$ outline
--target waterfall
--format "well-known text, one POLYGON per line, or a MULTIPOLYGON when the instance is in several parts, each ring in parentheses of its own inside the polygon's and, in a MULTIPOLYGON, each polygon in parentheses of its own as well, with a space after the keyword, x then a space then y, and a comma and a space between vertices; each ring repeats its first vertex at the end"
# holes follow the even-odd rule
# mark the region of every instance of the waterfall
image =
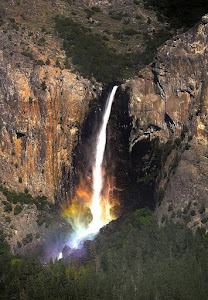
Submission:
POLYGON ((103 182, 102 167, 104 155, 106 144, 106 134, 107 126, 109 119, 111 111, 112 105, 118 86, 114 86, 111 92, 108 97, 105 109, 100 130, 97 137, 96 144, 95 161, 93 165, 92 172, 92 183, 93 193, 90 208, 93 218, 91 222, 87 228, 82 228, 79 232, 75 232, 75 234, 73 238, 72 247, 77 248, 80 242, 80 241, 84 241, 88 239, 92 239, 99 231, 102 227, 111 221, 109 214, 108 208, 106 208, 105 215, 105 220, 102 219, 103 211, 102 204, 102 200, 101 194, 103 187, 103 182))
POLYGON ((101 193, 103 185, 102 170, 102 166, 104 154, 106 143, 106 132, 107 126, 111 111, 112 104, 115 96, 116 91, 118 87, 119 86, 114 86, 108 99, 105 110, 101 128, 98 137, 96 145, 96 155, 95 164, 93 170, 93 192, 92 203, 90 208, 93 216, 93 220, 90 224, 89 229, 93 232, 97 232, 98 227, 99 229, 103 226, 102 223, 101 219, 102 209, 100 204, 101 198, 101 193))

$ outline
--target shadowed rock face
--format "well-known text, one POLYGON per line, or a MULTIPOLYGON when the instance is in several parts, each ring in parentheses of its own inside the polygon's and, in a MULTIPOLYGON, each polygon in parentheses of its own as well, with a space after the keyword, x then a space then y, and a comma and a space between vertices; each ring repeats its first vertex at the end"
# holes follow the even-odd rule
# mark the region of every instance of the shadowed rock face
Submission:
POLYGON ((207 194, 208 186, 208 152, 206 146, 193 142, 191 148, 182 154, 180 161, 168 184, 165 192, 163 200, 157 208, 156 212, 160 225, 168 219, 171 219, 175 222, 183 222, 187 223, 188 227, 195 229, 199 226, 208 230, 208 192, 207 194))
POLYGON ((167 41, 165 45, 160 48, 156 57, 153 63, 141 71, 140 76, 129 81, 123 85, 123 89, 130 88, 130 94, 129 113, 132 118, 132 128, 130 138, 130 150, 140 143, 141 140, 159 138, 161 144, 165 144, 169 140, 172 149, 163 165, 161 175, 157 178, 158 184, 158 189, 163 195, 156 211, 160 225, 166 219, 171 218, 175 221, 185 221, 191 227, 199 226, 208 229, 205 220, 208 216, 208 200, 207 196, 208 182, 208 162, 207 155, 208 131, 208 16, 204 16, 200 23, 183 35, 178 36, 173 40, 167 41), (200 207, 205 207, 205 211, 200 214, 200 207))
MULTIPOLYGON (((1 45, 0 46, 0 105, 1 109, 0 118, 0 176, 1 180, 8 187, 17 191, 23 191, 26 187, 32 195, 42 194, 45 195, 53 202, 57 199, 67 199, 70 188, 70 178, 72 153, 78 134, 81 125, 88 110, 88 105, 89 101, 94 95, 92 84, 87 80, 81 78, 67 70, 62 70, 53 65, 37 66, 34 61, 18 52, 17 48, 14 47, 14 42, 10 43, 4 33, 0 32, 1 45)), ((33 48, 30 51, 35 55, 37 49, 33 48)), ((47 60, 43 55, 42 60, 47 60)))

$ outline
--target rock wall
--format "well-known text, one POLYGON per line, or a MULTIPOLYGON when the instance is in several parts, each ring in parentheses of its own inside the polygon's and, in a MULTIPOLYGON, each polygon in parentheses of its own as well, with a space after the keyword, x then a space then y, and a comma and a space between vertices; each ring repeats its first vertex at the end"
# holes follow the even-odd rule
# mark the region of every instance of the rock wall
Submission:
POLYGON ((70 191, 70 178, 72 155, 72 151, 77 139, 79 131, 88 109, 89 100, 95 95, 92 84, 88 81, 67 70, 55 66, 55 63, 51 58, 50 65, 40 65, 46 62, 47 56, 42 55, 38 49, 30 45, 30 50, 25 51, 21 51, 21 45, 15 44, 15 39, 19 37, 12 34, 12 42, 8 40, 8 36, 1 30, 0 35, 1 42, 0 49, 0 104, 1 108, 0 119, 0 177, 3 184, 9 188, 18 191, 23 191, 27 188, 32 195, 41 194, 47 196, 52 203, 58 198, 63 200, 67 198, 70 191))
POLYGON ((207 195, 208 183, 208 163, 206 150, 208 141, 208 14, 202 18, 202 21, 183 35, 176 36, 174 40, 167 41, 159 50, 153 63, 140 72, 139 76, 128 81, 123 85, 123 89, 130 88, 130 95, 129 112, 132 119, 132 129, 130 139, 130 152, 141 141, 145 139, 153 140, 158 137, 162 146, 168 142, 170 144, 171 150, 164 163, 160 174, 157 178, 158 184, 158 190, 162 196, 156 212, 160 223, 169 217, 176 221, 183 220, 183 212, 189 203, 188 222, 191 227, 195 223, 201 226, 206 226, 206 222, 196 221, 207 217, 208 209, 208 199, 207 195), (195 205, 199 208, 191 216, 191 207, 195 205), (204 206, 206 210, 200 215, 199 209, 204 206), (177 211, 182 211, 177 216, 177 211))
POLYGON ((158 205, 156 212, 158 219, 160 225, 169 219, 175 222, 184 222, 191 228, 195 229, 198 227, 204 228, 208 232, 208 155, 207 146, 194 140, 192 141, 190 149, 184 151, 180 158, 177 168, 170 174, 170 179, 166 186, 163 199, 158 205))
POLYGON ((190 128, 197 139, 207 143, 208 132, 207 131, 207 116, 208 102, 207 88, 208 84, 207 79, 207 63, 208 59, 207 50, 208 18, 206 15, 200 24, 193 28, 183 35, 177 36, 174 40, 167 41, 165 45, 160 48, 153 63, 141 71, 139 77, 133 79, 127 82, 124 87, 131 86, 131 99, 129 107, 130 114, 133 120, 133 127, 131 139, 131 147, 132 147, 139 137, 139 139, 151 136, 159 136, 164 143, 173 133, 176 137, 180 134, 184 124, 189 124, 190 128))

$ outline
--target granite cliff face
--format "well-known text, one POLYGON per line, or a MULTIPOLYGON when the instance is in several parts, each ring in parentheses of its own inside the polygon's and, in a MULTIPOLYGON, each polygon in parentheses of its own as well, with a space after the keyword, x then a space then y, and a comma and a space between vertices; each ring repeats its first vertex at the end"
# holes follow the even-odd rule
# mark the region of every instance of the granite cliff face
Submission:
POLYGON ((157 214, 160 223, 169 217, 176 221, 179 220, 185 220, 191 226, 201 226, 207 228, 206 224, 208 201, 207 195, 208 183, 208 163, 207 154, 208 132, 208 44, 208 16, 204 16, 201 22, 186 33, 178 36, 173 40, 167 41, 165 45, 160 48, 153 63, 141 71, 139 77, 133 79, 124 84, 122 88, 130 87, 130 95, 129 112, 132 119, 132 129, 130 139, 130 151, 144 139, 151 140, 157 137, 162 145, 169 143, 169 151, 165 161, 162 164, 162 170, 157 178, 158 184, 158 192, 160 196, 158 201, 157 214), (201 207, 205 207, 204 211, 200 213, 201 207))
POLYGON ((165 45, 158 51, 157 56, 152 64, 140 72, 140 76, 127 82, 127 86, 131 86, 131 99, 129 107, 130 114, 133 120, 133 130, 135 127, 135 135, 132 130, 131 143, 132 148, 136 140, 149 136, 159 136, 165 143, 173 134, 176 138, 180 133, 184 124, 188 124, 192 132, 197 138, 205 143, 207 142, 207 90, 207 38, 208 30, 207 17, 203 17, 203 22, 186 33, 177 37, 173 40, 167 41, 165 45))
MULTIPOLYGON (((90 82, 72 73, 68 70, 63 70, 55 66, 51 59, 50 65, 38 65, 34 61, 46 62, 47 57, 38 52, 38 49, 30 45, 30 50, 20 52, 16 50, 19 45, 14 46, 15 35, 12 35, 13 42, 8 41, 8 37, 2 32, 0 32, 1 45, 0 54, 0 101, 1 107, 0 128, 0 177, 2 182, 11 189, 22 192, 27 188, 32 195, 42 194, 48 197, 50 201, 54 202, 56 198, 66 199, 69 191, 66 182, 66 176, 69 180, 73 148, 76 142, 78 132, 87 112, 89 101, 94 96, 93 86, 90 82), (33 58, 27 57, 29 52, 33 58)), ((24 34, 27 36, 28 32, 24 34)))
MULTIPOLYGON (((16 12, 11 12, 12 6, 5 2, 8 9, 4 11, 8 18, 4 22, 0 29, 0 160, 0 169, 1 191, 7 188, 11 191, 29 193, 34 197, 30 204, 23 200, 24 196, 15 194, 8 198, 0 192, 0 229, 4 230, 11 248, 12 253, 23 253, 38 250, 46 237, 58 229, 62 232, 63 226, 67 226, 60 214, 51 210, 51 205, 70 199, 72 188, 72 153, 77 142, 82 124, 89 109, 89 101, 100 93, 100 86, 85 79, 68 69, 64 69, 65 54, 61 47, 62 43, 55 34, 47 33, 43 30, 38 30, 31 21, 29 28, 21 24, 22 17, 18 13, 18 7, 16 12), (35 205, 37 196, 47 196, 48 204, 41 210, 35 205)), ((37 3, 37 8, 44 4, 41 1, 37 3)))

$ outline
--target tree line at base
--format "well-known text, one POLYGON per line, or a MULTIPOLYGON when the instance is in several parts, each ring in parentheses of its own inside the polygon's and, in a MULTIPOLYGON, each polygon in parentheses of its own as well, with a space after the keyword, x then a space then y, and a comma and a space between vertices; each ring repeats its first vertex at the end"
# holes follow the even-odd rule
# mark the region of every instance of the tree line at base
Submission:
POLYGON ((188 299, 208 299, 208 238, 199 230, 195 233, 180 224, 167 223, 164 227, 159 228, 151 211, 147 208, 137 210, 129 215, 111 223, 102 230, 95 240, 85 244, 86 255, 80 259, 50 262, 47 266, 43 266, 35 257, 15 257, 10 254, 8 245, 2 232, 0 238, 0 299, 60 300, 69 299, 97 299, 143 299, 188 299))

